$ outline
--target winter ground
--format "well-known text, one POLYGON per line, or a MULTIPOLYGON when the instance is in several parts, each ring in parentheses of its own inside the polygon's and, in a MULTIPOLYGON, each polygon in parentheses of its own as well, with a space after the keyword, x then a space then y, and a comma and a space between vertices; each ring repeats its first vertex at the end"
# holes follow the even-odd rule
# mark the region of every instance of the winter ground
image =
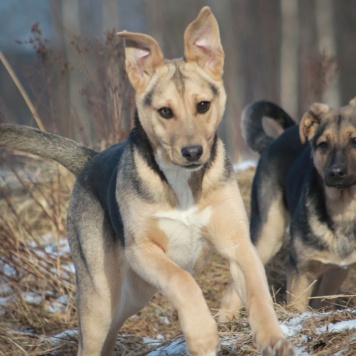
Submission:
MULTIPOLYGON (((4 228, 0 233, 0 355, 8 356, 27 355, 75 355, 78 337, 75 304, 74 269, 72 264, 64 226, 66 207, 71 185, 64 176, 65 183, 46 183, 46 188, 36 181, 36 190, 40 184, 40 193, 30 193, 17 183, 11 186, 11 196, 1 187, 6 204, 1 205, 0 226, 4 228), (53 219, 54 228, 45 224, 38 225, 39 221, 46 221, 53 219), (60 211, 61 222, 56 221, 54 217, 58 215, 60 211), (55 201, 50 200, 56 196, 53 191, 59 192, 55 201), (57 208, 51 216, 51 207, 57 208), (27 225, 33 226, 35 231, 31 231, 27 225), (13 194, 14 188, 18 193, 13 194)), ((340 310, 324 313, 312 311, 298 315, 284 308, 284 267, 280 263, 273 267, 268 267, 267 271, 276 303, 275 307, 284 333, 295 347, 297 355, 356 355, 356 314, 355 303, 351 302, 356 293, 355 284, 355 272, 346 283, 342 292, 347 300, 337 304, 340 310)), ((186 355, 186 349, 175 312, 168 301, 158 293, 146 308, 136 316, 129 319, 118 336, 116 355, 148 355, 152 356, 169 355, 186 355)), ((221 341, 221 355, 256 355, 257 351, 253 344, 250 329, 244 312, 241 317, 226 324, 218 324, 221 341)), ((197 282, 201 287, 208 304, 214 315, 218 314, 219 302, 222 291, 229 280, 228 266, 217 256, 213 256, 212 261, 202 275, 197 276, 197 282)), ((253 171, 254 162, 244 162, 244 164, 235 166, 242 195, 248 209, 249 193, 253 171)), ((34 184, 31 180, 23 184, 30 184, 32 190, 34 184)))

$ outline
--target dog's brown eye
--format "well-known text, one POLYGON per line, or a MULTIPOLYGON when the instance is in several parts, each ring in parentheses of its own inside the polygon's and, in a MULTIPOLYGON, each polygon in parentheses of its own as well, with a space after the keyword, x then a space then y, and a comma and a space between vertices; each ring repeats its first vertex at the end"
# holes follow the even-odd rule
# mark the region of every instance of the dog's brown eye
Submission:
POLYGON ((167 107, 163 107, 159 109, 158 112, 162 118, 169 119, 173 117, 173 113, 171 109, 167 107))
POLYGON ((201 114, 205 113, 209 110, 210 106, 210 102, 208 101, 202 101, 197 104, 197 112, 201 114))
POLYGON ((324 152, 328 149, 329 145, 328 142, 324 141, 323 141, 319 143, 317 147, 323 152, 324 152))
POLYGON ((352 145, 356 147, 356 137, 352 137, 354 138, 350 138, 352 139, 350 140, 352 145))

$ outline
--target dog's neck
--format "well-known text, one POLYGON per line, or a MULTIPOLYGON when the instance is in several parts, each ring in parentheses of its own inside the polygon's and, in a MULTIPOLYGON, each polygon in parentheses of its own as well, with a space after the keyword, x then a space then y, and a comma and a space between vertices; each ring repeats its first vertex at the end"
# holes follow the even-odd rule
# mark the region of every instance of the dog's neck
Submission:
POLYGON ((188 209, 196 204, 197 201, 201 195, 202 185, 202 181, 204 174, 205 167, 202 167, 196 170, 191 170, 175 165, 171 163, 166 163, 162 161, 156 156, 156 160, 161 170, 164 174, 171 189, 174 191, 179 209, 184 210, 188 209))
POLYGON ((328 187, 324 186, 325 199, 327 211, 332 215, 335 220, 339 220, 339 219, 343 222, 346 220, 352 221, 355 219, 356 211, 356 184, 345 189, 340 189, 328 187))

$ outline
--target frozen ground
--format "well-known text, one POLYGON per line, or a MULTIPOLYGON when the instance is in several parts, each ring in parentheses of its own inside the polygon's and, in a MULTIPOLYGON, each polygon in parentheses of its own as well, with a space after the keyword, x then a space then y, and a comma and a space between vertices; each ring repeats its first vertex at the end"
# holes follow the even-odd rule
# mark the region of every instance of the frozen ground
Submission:
MULTIPOLYGON (((281 323, 282 330, 285 336, 289 339, 295 338, 293 342, 297 356, 305 356, 310 354, 304 345, 310 336, 310 328, 303 333, 303 324, 307 319, 311 320, 315 319, 316 321, 322 317, 331 314, 329 313, 306 312, 281 323)), ((354 317, 352 320, 347 320, 316 327, 313 332, 317 334, 328 333, 341 333, 347 331, 353 331, 353 340, 356 340, 356 310, 350 310, 354 317)), ((183 339, 177 339, 172 342, 156 349, 147 354, 147 356, 182 355, 188 355, 186 349, 186 345, 183 339)), ((236 337, 230 336, 221 338, 221 346, 233 346, 238 337, 238 333, 236 337)), ((337 355, 344 355, 341 350, 337 355)), ((158 342, 158 340, 150 340, 150 342, 158 342)))
MULTIPOLYGON (((295 347, 297 355, 308 355, 312 354, 323 355, 356 355, 356 349, 354 354, 349 349, 345 352, 343 351, 352 346, 356 347, 356 309, 347 309, 339 312, 327 313, 308 312, 300 315, 285 313, 281 323, 282 329, 287 338, 292 342, 295 347), (318 345, 320 337, 324 343, 333 343, 339 336, 347 340, 336 353, 313 353, 313 346, 318 345)), ((62 314, 68 305, 68 296, 54 293, 50 291, 39 293, 19 290, 17 296, 31 306, 43 306, 46 313, 62 314)), ((251 343, 251 333, 248 325, 240 321, 238 331, 230 332, 221 332, 221 345, 223 350, 229 349, 229 353, 223 352, 224 355, 242 354, 251 355, 255 353, 247 343, 251 343)), ((145 337, 139 339, 153 350, 146 354, 150 356, 179 355, 187 355, 185 341, 181 338, 177 338, 172 341, 168 342, 163 335, 158 333, 163 331, 159 328, 154 337, 149 338, 145 337)), ((57 242, 50 233, 42 236, 40 245, 30 240, 28 244, 32 253, 40 258, 46 258, 46 254, 57 256, 69 257, 69 246, 66 238, 61 238, 57 242)), ((56 348, 61 344, 70 342, 74 345, 72 350, 76 349, 78 332, 68 326, 68 330, 63 329, 56 329, 62 331, 54 335, 48 336, 44 333, 39 336, 56 348)), ((14 295, 14 286, 6 283, 0 278, 0 319, 4 315, 13 301, 14 295)), ((69 262, 71 258, 64 258, 60 267, 60 277, 73 276, 74 270, 73 264, 69 262)), ((234 165, 235 171, 240 172, 255 167, 255 162, 249 161, 234 165)), ((12 267, 0 261, 0 268, 6 276, 11 276, 16 273, 12 267)), ((156 318, 164 318, 164 324, 171 329, 170 320, 167 316, 156 316, 156 318)), ((119 336, 132 340, 133 336, 129 332, 119 336)), ((58 270, 54 269, 53 274, 58 276, 58 270)), ((26 329, 26 333, 32 332, 26 329)))

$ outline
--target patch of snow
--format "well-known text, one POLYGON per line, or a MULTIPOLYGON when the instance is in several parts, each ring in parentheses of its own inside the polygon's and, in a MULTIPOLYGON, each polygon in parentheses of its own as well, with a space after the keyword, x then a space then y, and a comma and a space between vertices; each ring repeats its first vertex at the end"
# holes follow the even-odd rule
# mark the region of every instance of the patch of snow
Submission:
MULTIPOLYGON (((143 338, 143 342, 146 344, 148 344, 154 347, 158 347, 162 342, 162 338, 159 338, 157 334, 157 338, 155 339, 149 337, 145 337, 143 338)), ((162 334, 161 336, 163 337, 162 334)))
POLYGON ((0 316, 3 316, 6 312, 6 307, 13 298, 10 296, 6 296, 8 297, 0 297, 0 316))
POLYGON ((42 301, 42 296, 32 292, 23 292, 22 294, 22 298, 24 299, 26 303, 33 305, 39 305, 42 301))
POLYGON ((75 273, 75 268, 73 263, 70 263, 66 264, 62 266, 63 270, 73 273, 75 273))
POLYGON ((303 347, 295 347, 294 345, 295 356, 308 356, 309 354, 309 352, 305 351, 305 348, 303 347))
POLYGON ((34 250, 33 253, 41 259, 45 259, 47 258, 47 254, 44 251, 40 250, 34 250))
POLYGON ((58 302, 66 305, 68 302, 69 296, 67 295, 64 295, 60 296, 57 300, 58 302))
POLYGON ((65 310, 66 306, 68 303, 68 299, 69 299, 68 295, 64 295, 62 296, 61 296, 55 300, 48 303, 45 308, 48 312, 55 314, 56 313, 63 313, 65 310))
POLYGON ((256 162, 256 161, 251 160, 248 160, 233 164, 233 168, 235 172, 242 171, 246 170, 250 168, 255 168, 257 163, 256 162))
POLYGON ((5 264, 2 265, 3 272, 6 276, 10 277, 12 276, 16 276, 16 274, 17 274, 15 269, 9 265, 5 263, 5 264))
POLYGON ((176 339, 178 340, 174 340, 171 344, 162 346, 148 353, 147 356, 159 356, 180 355, 188 355, 186 344, 182 339, 176 339))
POLYGON ((64 305, 57 302, 51 302, 51 303, 45 306, 45 310, 50 313, 55 314, 59 314, 63 312, 64 312, 65 307, 64 305))
POLYGON ((51 345, 54 346, 58 344, 62 341, 64 341, 69 342, 68 338, 73 337, 77 337, 78 335, 78 330, 76 329, 69 329, 55 335, 51 337, 46 339, 46 341, 50 342, 51 345))
POLYGON ((59 251, 60 255, 70 254, 70 248, 69 243, 67 238, 63 238, 61 241, 60 249, 59 251))
POLYGON ((353 320, 340 321, 342 322, 335 323, 331 323, 327 325, 320 327, 315 330, 315 333, 320 334, 328 332, 343 332, 343 331, 356 329, 356 319, 351 319, 353 320))
POLYGON ((280 326, 282 331, 284 335, 284 336, 289 337, 291 337, 295 335, 295 330, 294 330, 290 328, 286 325, 285 324, 281 324, 280 326))
POLYGON ((238 338, 238 334, 236 334, 236 336, 229 337, 225 337, 220 340, 220 342, 221 346, 229 346, 235 343, 238 338))
POLYGON ((166 316, 165 316, 161 317, 161 318, 166 325, 170 325, 171 323, 168 317, 166 316))
POLYGON ((54 233, 49 232, 47 233, 42 234, 41 239, 41 240, 44 244, 48 244, 53 243, 54 240, 55 242, 55 238, 53 234, 54 233))
POLYGON ((57 242, 53 237, 51 241, 46 241, 44 249, 45 249, 46 253, 51 254, 58 254, 61 256, 71 253, 70 252, 69 244, 67 238, 60 238, 57 242))
POLYGON ((0 297, 0 306, 7 306, 9 301, 11 298, 10 296, 6 297, 0 297))
POLYGON ((9 285, 5 283, 1 283, 0 286, 0 295, 5 296, 10 294, 11 292, 12 294, 12 289, 9 285))
POLYGON ((280 324, 283 334, 287 337, 292 337, 298 333, 302 330, 302 324, 304 320, 311 316, 311 314, 309 313, 302 313, 300 315, 288 320, 283 322, 280 324))

